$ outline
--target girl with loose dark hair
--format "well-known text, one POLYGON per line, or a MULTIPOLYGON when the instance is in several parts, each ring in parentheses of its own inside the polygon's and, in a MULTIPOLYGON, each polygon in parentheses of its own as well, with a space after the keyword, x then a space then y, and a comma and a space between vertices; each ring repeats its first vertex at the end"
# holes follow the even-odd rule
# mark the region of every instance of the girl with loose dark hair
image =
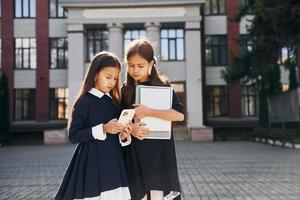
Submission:
POLYGON ((92 60, 90 64, 81 89, 72 110, 72 116, 69 120, 68 131, 68 137, 71 143, 78 143, 71 161, 65 174, 55 199, 73 199, 123 200, 127 200, 131 199, 128 187, 127 179, 121 147, 129 144, 131 139, 130 134, 132 129, 131 125, 124 126, 115 119, 119 116, 120 96, 120 91, 118 83, 121 66, 120 62, 116 56, 112 53, 103 51, 96 55, 92 60), (123 141, 128 138, 126 142, 123 141))
MULTIPOLYGON (((134 123, 132 134, 133 135, 131 144, 123 149, 131 196, 133 200, 145 200, 151 198, 151 200, 161 200, 166 196, 175 196, 180 193, 174 142, 173 135, 170 140, 148 139, 143 138, 149 134, 149 129, 139 123, 134 123)), ((177 95, 173 91, 173 96, 172 109, 166 110, 160 110, 152 109, 140 104, 135 104, 135 87, 140 84, 154 86, 171 86, 165 76, 161 76, 156 68, 156 62, 153 47, 148 39, 139 39, 131 42, 128 46, 125 55, 125 60, 127 63, 127 80, 122 89, 122 95, 121 108, 135 108, 136 113, 135 118, 140 119, 146 117, 153 117, 171 121, 180 121, 184 120, 183 107, 179 101, 177 95)), ((176 199, 180 199, 179 195, 176 199)))

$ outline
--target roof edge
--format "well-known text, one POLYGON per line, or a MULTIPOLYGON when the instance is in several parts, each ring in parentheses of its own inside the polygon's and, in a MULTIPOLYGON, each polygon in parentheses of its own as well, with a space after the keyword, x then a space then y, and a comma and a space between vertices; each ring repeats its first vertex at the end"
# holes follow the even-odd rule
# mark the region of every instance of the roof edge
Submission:
POLYGON ((164 1, 156 2, 143 2, 145 1, 139 2, 96 2, 87 2, 81 1, 81 2, 69 0, 59 0, 60 4, 65 7, 105 7, 109 8, 116 7, 132 7, 151 6, 156 6, 173 5, 171 6, 180 5, 198 5, 203 3, 204 5, 205 1, 206 0, 189 0, 182 2, 176 1, 162 2, 164 1))

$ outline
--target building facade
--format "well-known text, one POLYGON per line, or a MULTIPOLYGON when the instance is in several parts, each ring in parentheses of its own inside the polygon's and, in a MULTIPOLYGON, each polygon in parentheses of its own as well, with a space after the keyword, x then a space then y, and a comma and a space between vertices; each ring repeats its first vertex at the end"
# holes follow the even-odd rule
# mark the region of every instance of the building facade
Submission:
MULTIPOLYGON (((252 48, 247 41, 247 28, 251 14, 242 19, 241 24, 229 20, 238 13, 240 7, 246 4, 248 0, 172 0, 122 1, 114 0, 110 1, 94 0, 1 0, 1 71, 6 73, 9 78, 10 108, 13 131, 30 131, 35 130, 42 131, 48 129, 65 127, 69 111, 82 83, 88 64, 94 54, 102 50, 110 50, 117 54, 118 58, 123 58, 125 45, 134 39, 146 36, 150 38, 154 44, 160 72, 168 76, 175 90, 186 107, 186 121, 178 125, 189 127, 192 135, 205 139, 210 133, 205 127, 250 127, 256 125, 258 112, 258 100, 255 88, 237 83, 229 87, 221 76, 221 71, 230 65, 230 54, 236 55, 252 48)), ((282 67, 282 84, 288 84, 288 73, 282 67)), ((288 53, 288 49, 283 49, 283 56, 288 53)), ((120 76, 125 79, 125 72, 120 76)))

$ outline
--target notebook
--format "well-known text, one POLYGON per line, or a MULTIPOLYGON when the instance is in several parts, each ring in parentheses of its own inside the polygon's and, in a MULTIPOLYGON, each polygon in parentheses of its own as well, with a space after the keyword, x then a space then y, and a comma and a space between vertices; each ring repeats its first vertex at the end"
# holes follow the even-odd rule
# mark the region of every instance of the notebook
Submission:
MULTIPOLYGON (((136 87, 136 103, 138 103, 151 108, 160 110, 164 110, 171 109, 172 107, 172 103, 173 91, 171 87, 153 86, 148 86, 140 85, 136 87)), ((171 128, 172 124, 171 121, 164 120, 156 118, 150 117, 146 117, 142 119, 141 120, 142 123, 146 124, 145 126, 150 129, 150 134, 144 139, 170 139, 171 137, 171 128)))

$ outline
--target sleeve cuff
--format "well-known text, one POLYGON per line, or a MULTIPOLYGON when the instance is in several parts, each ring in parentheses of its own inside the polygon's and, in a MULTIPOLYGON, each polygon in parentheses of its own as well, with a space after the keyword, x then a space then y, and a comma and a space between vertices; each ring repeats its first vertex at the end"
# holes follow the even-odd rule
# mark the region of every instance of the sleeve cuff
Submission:
POLYGON ((99 124, 99 125, 92 127, 92 134, 94 138, 94 139, 101 140, 105 140, 106 138, 106 133, 103 132, 103 124, 99 124))
POLYGON ((121 140, 121 134, 119 134, 119 141, 121 145, 122 146, 126 146, 130 144, 131 142, 131 135, 129 135, 129 137, 124 141, 121 140))

